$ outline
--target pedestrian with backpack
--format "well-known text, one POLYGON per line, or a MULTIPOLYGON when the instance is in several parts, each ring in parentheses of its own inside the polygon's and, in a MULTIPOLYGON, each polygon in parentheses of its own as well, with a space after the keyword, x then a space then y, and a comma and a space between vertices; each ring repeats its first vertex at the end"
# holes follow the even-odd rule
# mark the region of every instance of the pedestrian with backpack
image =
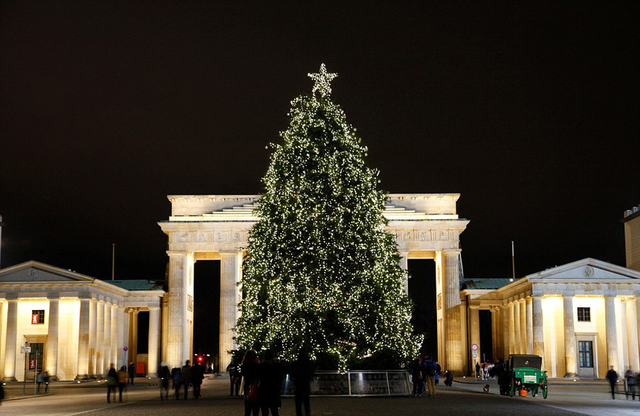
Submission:
POLYGON ((426 381, 428 392, 429 397, 435 397, 436 395, 435 379, 436 371, 436 365, 434 361, 428 356, 426 358, 425 365, 426 381))

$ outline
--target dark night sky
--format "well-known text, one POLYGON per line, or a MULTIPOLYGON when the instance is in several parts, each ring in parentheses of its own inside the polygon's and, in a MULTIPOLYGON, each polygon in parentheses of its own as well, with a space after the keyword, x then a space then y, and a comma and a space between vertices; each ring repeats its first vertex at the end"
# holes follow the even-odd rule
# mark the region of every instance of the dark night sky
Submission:
POLYGON ((163 279, 166 265, 166 238, 156 223, 170 216, 169 194, 258 194, 270 154, 264 147, 286 129, 289 101, 312 88, 307 72, 316 72, 321 62, 340 76, 333 83, 333 95, 370 149, 369 163, 381 171, 383 189, 390 192, 460 192, 458 214, 472 221, 461 237, 466 277, 508 277, 511 273, 510 242, 515 239, 518 276, 590 256, 624 266, 623 211, 640 203, 639 73, 639 2, 371 2, 342 5, 324 2, 251 3, 221 2, 28 2, 1 2, 0 17, 0 213, 3 217, 2 267, 33 259, 101 278, 110 278, 112 242, 117 244, 116 278, 163 279))

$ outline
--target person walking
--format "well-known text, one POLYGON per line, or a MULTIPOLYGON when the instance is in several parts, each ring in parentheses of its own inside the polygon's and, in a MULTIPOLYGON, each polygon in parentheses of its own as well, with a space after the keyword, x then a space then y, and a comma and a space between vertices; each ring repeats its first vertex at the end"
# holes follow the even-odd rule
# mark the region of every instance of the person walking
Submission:
POLYGON ((107 389, 108 387, 107 400, 109 404, 111 401, 111 392, 113 392, 114 396, 114 403, 116 400, 115 396, 116 392, 116 387, 118 376, 118 375, 114 367, 114 364, 111 364, 107 376, 107 389))
POLYGON ((124 400, 122 399, 123 391, 127 385, 128 377, 125 364, 124 366, 123 364, 117 373, 118 380, 117 382, 119 397, 119 401, 121 402, 124 400))
POLYGON ((611 366, 609 371, 606 373, 606 377, 609 381, 611 389, 612 399, 615 399, 615 386, 619 377, 613 366, 611 366))
POLYGON ((187 360, 182 368, 181 374, 182 376, 181 383, 184 387, 184 400, 187 400, 188 396, 188 390, 189 386, 192 381, 191 374, 191 369, 190 362, 191 361, 187 360))
POLYGON ((172 371, 172 382, 175 393, 176 400, 179 400, 180 390, 182 378, 181 369, 179 368, 173 368, 172 371))
POLYGON ((259 364, 256 351, 248 350, 243 357, 242 366, 242 376, 244 380, 244 386, 243 393, 245 408, 244 416, 258 416, 259 410, 260 410, 258 393, 259 387, 259 364))
POLYGON ((48 392, 50 377, 48 371, 45 371, 43 376, 43 380, 45 385, 45 393, 49 393, 48 392))
MULTIPOLYGON (((635 400, 637 381, 637 374, 633 372, 631 367, 629 367, 625 374, 625 377, 627 384, 626 398, 628 399, 630 393, 632 396, 632 400, 635 400)), ((640 395, 639 398, 640 400, 640 395)))
POLYGON ((427 356, 425 368, 427 386, 429 397, 436 397, 435 377, 436 373, 436 367, 434 361, 428 356, 427 356))
POLYGON ((199 363, 197 363, 192 366, 191 371, 191 380, 193 387, 193 394, 196 399, 200 398, 201 392, 201 387, 204 377, 204 367, 199 363))
POLYGON ((302 351, 293 365, 292 371, 292 375, 295 391, 295 402, 296 416, 302 416, 302 406, 304 406, 305 416, 310 416, 310 402, 311 382, 314 372, 313 366, 306 351, 302 351))
POLYGON ((239 374, 239 369, 235 357, 232 357, 230 364, 227 366, 226 370, 229 375, 230 383, 230 396, 239 395, 240 380, 241 378, 239 374))
POLYGON ((134 384, 134 380, 136 373, 135 367, 133 362, 130 362, 128 368, 129 384, 133 385, 134 384))
POLYGON ((169 381, 171 378, 171 374, 166 363, 161 363, 161 368, 159 376, 160 376, 161 382, 160 384, 161 386, 160 394, 161 400, 168 399, 169 385, 169 381))
POLYGON ((0 382, 0 407, 2 404, 3 399, 4 401, 5 396, 3 384, 4 383, 0 382))
POLYGON ((281 407, 282 370, 282 366, 276 359, 273 352, 270 349, 265 352, 264 360, 259 367, 259 377, 260 381, 259 394, 259 400, 262 411, 262 416, 268 416, 270 410, 272 416, 279 416, 279 407, 281 407))
POLYGON ((44 377, 42 371, 39 371, 36 376, 36 380, 37 386, 36 393, 39 394, 41 386, 44 380, 44 377))

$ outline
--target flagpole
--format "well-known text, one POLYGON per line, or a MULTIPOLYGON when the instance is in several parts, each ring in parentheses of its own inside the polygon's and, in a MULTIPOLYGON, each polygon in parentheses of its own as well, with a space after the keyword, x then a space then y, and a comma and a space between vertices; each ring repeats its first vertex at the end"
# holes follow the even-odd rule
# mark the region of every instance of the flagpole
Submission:
POLYGON ((514 261, 515 256, 514 245, 514 241, 512 241, 512 276, 511 281, 514 281, 515 279, 515 259, 514 261))
POLYGON ((112 246, 112 273, 111 280, 116 280, 114 279, 115 271, 115 243, 113 243, 112 246))

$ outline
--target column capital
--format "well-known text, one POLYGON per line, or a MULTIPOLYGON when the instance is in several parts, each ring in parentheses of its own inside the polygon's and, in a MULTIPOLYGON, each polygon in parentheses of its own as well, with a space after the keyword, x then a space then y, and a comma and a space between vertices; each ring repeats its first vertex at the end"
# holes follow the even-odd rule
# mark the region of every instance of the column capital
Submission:
POLYGON ((454 255, 458 255, 460 254, 462 250, 460 249, 446 249, 442 250, 443 254, 449 256, 454 255))

